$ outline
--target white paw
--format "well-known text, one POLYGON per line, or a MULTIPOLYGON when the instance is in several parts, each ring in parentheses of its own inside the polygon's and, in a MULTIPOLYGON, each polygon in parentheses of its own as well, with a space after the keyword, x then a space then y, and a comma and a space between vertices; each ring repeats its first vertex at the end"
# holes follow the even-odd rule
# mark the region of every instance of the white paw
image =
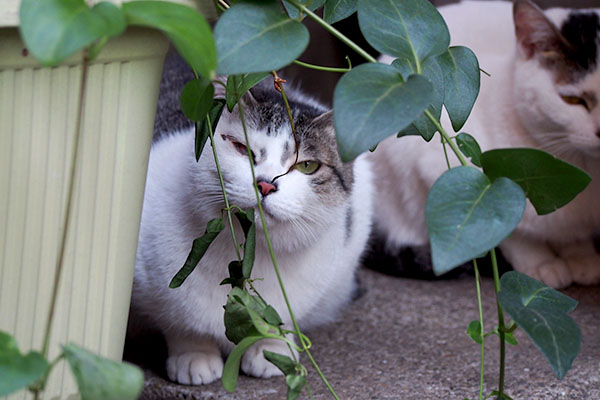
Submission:
POLYGON ((221 378, 223 369, 223 361, 219 352, 189 352, 168 357, 166 367, 169 379, 178 383, 188 385, 198 385, 207 384, 221 378))
POLYGON ((530 275, 534 278, 539 280, 549 286, 556 289, 564 288, 572 284, 573 279, 566 263, 562 259, 556 258, 538 265, 530 275))
POLYGON ((584 285, 594 285, 600 283, 600 257, 595 255, 582 258, 567 259, 567 263, 574 282, 584 285))
POLYGON ((262 378, 267 378, 282 375, 282 372, 274 365, 265 359, 263 354, 263 350, 290 356, 290 352, 286 343, 279 340, 272 340, 266 339, 258 342, 249 348, 243 356, 241 366, 242 371, 247 375, 262 378))

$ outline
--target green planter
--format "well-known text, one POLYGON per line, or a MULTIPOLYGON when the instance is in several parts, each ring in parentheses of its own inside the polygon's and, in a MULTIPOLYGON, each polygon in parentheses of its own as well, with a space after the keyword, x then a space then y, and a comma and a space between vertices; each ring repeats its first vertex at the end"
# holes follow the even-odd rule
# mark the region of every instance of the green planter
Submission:
MULTIPOLYGON (((121 360, 126 328, 147 165, 162 66, 168 43, 160 32, 130 28, 125 35, 108 42, 98 58, 89 64, 82 130, 76 168, 74 211, 68 233, 65 261, 52 331, 49 359, 54 359, 59 352, 59 345, 73 342, 101 355, 117 360, 121 360)), ((16 7, 9 5, 0 14, 0 329, 15 335, 21 350, 41 349, 48 312, 65 212, 72 144, 74 135, 81 73, 80 56, 75 56, 56 68, 42 68, 24 49, 15 25, 16 7)), ((70 398, 76 395, 77 389, 71 374, 63 363, 52 372, 44 398, 70 398)), ((23 391, 9 398, 29 398, 23 391)))

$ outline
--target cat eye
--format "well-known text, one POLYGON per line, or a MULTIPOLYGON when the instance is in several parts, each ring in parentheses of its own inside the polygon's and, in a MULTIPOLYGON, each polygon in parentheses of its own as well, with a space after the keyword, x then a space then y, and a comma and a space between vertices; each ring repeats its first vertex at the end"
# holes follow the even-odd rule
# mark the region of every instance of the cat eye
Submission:
POLYGON ((566 103, 572 105, 580 105, 586 108, 586 110, 590 110, 589 106, 587 102, 584 98, 578 96, 570 95, 561 95, 562 100, 566 103))
POLYGON ((319 169, 321 165, 319 162, 313 161, 304 161, 300 162, 295 165, 295 169, 304 174, 305 174, 309 175, 314 173, 319 169))
MULTIPOLYGON (((232 143, 237 151, 241 154, 244 155, 248 156, 248 149, 246 145, 242 143, 236 141, 232 141, 232 143)), ((256 158, 254 152, 251 151, 253 160, 256 161, 256 158)))

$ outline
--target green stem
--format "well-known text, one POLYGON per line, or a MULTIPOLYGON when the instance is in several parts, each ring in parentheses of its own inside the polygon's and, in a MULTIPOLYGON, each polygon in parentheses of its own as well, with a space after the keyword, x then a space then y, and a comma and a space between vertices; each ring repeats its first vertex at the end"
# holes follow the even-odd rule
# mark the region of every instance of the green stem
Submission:
POLYGON ((299 10, 299 11, 304 13, 341 41, 357 53, 366 60, 370 62, 377 62, 377 60, 352 41, 313 12, 304 5, 300 3, 295 0, 289 0, 287 1, 299 10))
POLYGON ((478 310, 480 326, 480 335, 481 339, 480 350, 480 386, 479 399, 482 400, 483 396, 484 384, 484 329, 483 313, 481 295, 480 278, 478 267, 477 260, 473 259, 474 270, 475 272, 476 287, 478 306, 478 310))
POLYGON ((301 66, 312 69, 321 71, 330 72, 336 72, 343 73, 347 72, 351 70, 351 68, 326 67, 307 63, 298 60, 294 60, 294 63, 301 66))
POLYGON ((499 380, 498 395, 497 399, 503 399, 503 398, 505 367, 505 331, 503 311, 501 306, 498 301, 498 294, 501 289, 495 248, 490 251, 493 271, 493 276, 495 287, 497 308, 498 312, 498 329, 500 340, 500 363, 499 380))
POLYGON ((451 166, 449 158, 448 153, 446 146, 446 142, 445 138, 441 135, 440 135, 442 147, 443 147, 444 154, 448 169, 451 169, 451 166))
POLYGON ((311 361, 317 372, 322 380, 336 400, 339 400, 339 398, 318 366, 318 365, 310 353, 306 344, 302 337, 300 329, 294 314, 286 291, 283 282, 272 245, 264 214, 256 180, 251 149, 250 150, 249 139, 245 119, 242 102, 238 102, 239 111, 246 144, 250 161, 251 172, 259 213, 269 252, 281 291, 296 333, 303 349, 311 361))
POLYGON ((73 210, 72 206, 75 195, 74 190, 74 186, 76 171, 76 165, 82 127, 82 118, 88 67, 87 51, 84 51, 82 63, 82 67, 80 83, 80 89, 78 101, 78 107, 76 116, 75 131, 72 147, 72 153, 69 173, 68 178, 67 200, 65 213, 66 213, 62 229, 62 235, 60 241, 60 249, 56 264, 54 281, 48 316, 42 348, 42 354, 44 358, 48 357, 52 323, 55 311, 62 270, 64 266, 64 260, 67 243, 67 238, 68 230, 72 216, 73 210))
POLYGON ((468 164, 465 158, 464 158, 457 145, 453 142, 448 134, 442 126, 438 119, 437 119, 426 109, 425 114, 436 127, 440 134, 443 138, 450 146, 453 151, 463 166, 467 166, 468 164))
POLYGON ((241 263, 242 259, 241 254, 239 250, 239 245, 235 234, 235 230, 233 224, 233 220, 229 203, 226 191, 224 184, 224 180, 222 174, 214 140, 214 135, 212 126, 209 115, 207 115, 206 120, 208 124, 209 130, 209 136, 212 150, 220 183, 228 217, 229 224, 230 228, 237 258, 241 263))

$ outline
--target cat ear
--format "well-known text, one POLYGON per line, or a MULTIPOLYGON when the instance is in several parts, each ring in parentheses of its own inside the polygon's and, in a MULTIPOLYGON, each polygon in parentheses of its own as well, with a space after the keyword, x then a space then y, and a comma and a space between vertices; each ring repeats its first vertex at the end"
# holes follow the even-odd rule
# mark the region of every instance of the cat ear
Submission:
POLYGON ((513 9, 513 14, 517 41, 520 55, 526 59, 529 59, 537 55, 547 59, 557 58, 565 44, 565 40, 557 28, 547 17, 541 9, 529 0, 516 0, 513 9))
POLYGON ((321 114, 313 119, 313 123, 317 123, 334 124, 333 114, 333 110, 329 110, 321 114))

